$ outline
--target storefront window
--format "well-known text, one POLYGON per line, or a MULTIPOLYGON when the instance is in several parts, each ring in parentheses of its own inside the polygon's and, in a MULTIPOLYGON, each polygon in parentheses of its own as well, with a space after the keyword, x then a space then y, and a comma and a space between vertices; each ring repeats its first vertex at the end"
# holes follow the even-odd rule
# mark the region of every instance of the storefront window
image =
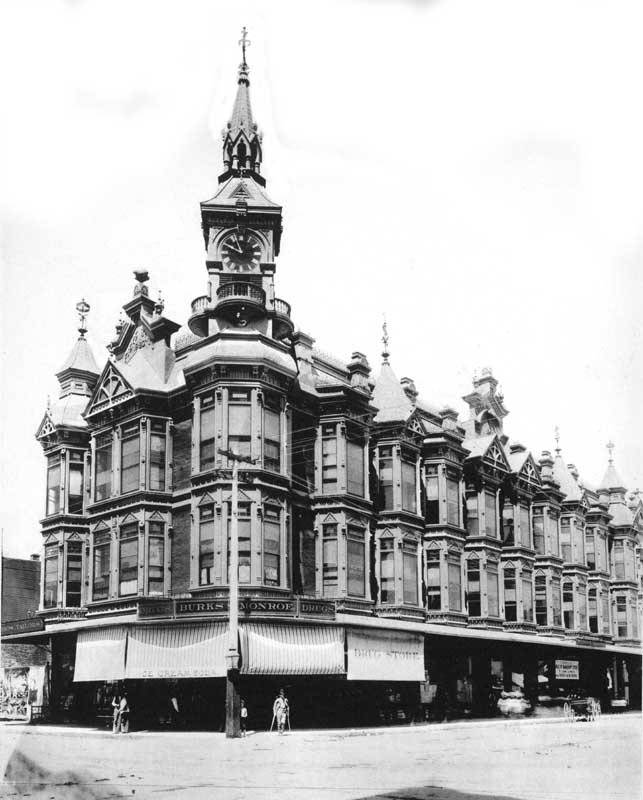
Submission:
POLYGON ((93 571, 92 600, 100 600, 107 599, 109 595, 110 563, 111 557, 111 534, 107 532, 94 534, 93 571))
POLYGON ((524 547, 531 548, 532 546, 531 540, 530 519, 530 511, 528 506, 520 505, 520 530, 521 542, 524 547))
POLYGON ((263 450, 264 464, 264 468, 274 472, 279 472, 281 467, 281 415, 280 410, 281 406, 279 397, 267 394, 264 397, 263 423, 264 427, 263 450))
POLYGON ((326 424, 322 426, 322 493, 327 494, 332 494, 337 492, 337 436, 335 424, 326 424))
POLYGON ((469 616, 480 616, 481 612, 480 593, 480 563, 478 558, 471 558, 466 560, 467 572, 467 586, 468 612, 469 616))
POLYGON ((209 395, 201 398, 200 412, 200 438, 199 467, 200 471, 204 471, 212 469, 215 463, 215 404, 213 395, 209 395))
POLYGON ((380 543, 380 602, 383 604, 391 604, 395 602, 395 580, 394 557, 394 543, 392 539, 382 539, 380 543))
POLYGON ((124 596, 136 594, 138 586, 138 523, 131 523, 121 527, 119 545, 119 595, 124 596))
POLYGON ((348 594, 354 596, 365 597, 365 534, 363 530, 349 525, 347 533, 347 575, 348 594))
POLYGON ((82 561, 82 542, 67 542, 66 588, 66 596, 65 603, 66 607, 80 607, 81 603, 82 561))
POLYGON ((416 545, 411 542, 403 544, 403 599, 405 604, 414 605, 418 604, 417 550, 416 545))
POLYGON ((448 564, 449 598, 449 611, 462 611, 462 601, 461 568, 460 557, 450 554, 448 564))
POLYGON ((496 502, 496 492, 484 491, 485 503, 485 532, 487 537, 497 538, 497 525, 496 502))
POLYGON ((363 497, 364 495, 364 449, 363 444, 357 441, 347 440, 346 444, 347 452, 347 489, 348 493, 363 497))
POLYGON ((57 544, 54 544, 45 546, 45 565, 44 588, 44 600, 43 604, 45 608, 49 608, 56 607, 58 594, 58 557, 59 549, 57 544))
POLYGON ((151 421, 150 446, 150 489, 154 491, 165 491, 166 485, 165 469, 166 459, 166 427, 165 422, 159 421, 151 421))
POLYGON ((427 568, 427 607, 429 611, 441 610, 441 583, 440 560, 440 550, 436 549, 431 549, 426 552, 427 568))
POLYGON ((510 567, 505 567, 504 572, 504 590, 505 612, 505 619, 508 621, 517 621, 516 579, 516 572, 514 568, 510 567))
POLYGON ((95 497, 96 501, 104 500, 111 495, 112 463, 112 457, 113 441, 111 433, 107 433, 96 438, 96 463, 95 486, 95 497))
MULTIPOLYGON (((251 582, 251 504, 247 502, 238 503, 237 527, 238 537, 238 580, 240 584, 251 582)), ((230 543, 231 519, 229 518, 228 523, 227 573, 229 582, 231 548, 230 543)))
POLYGON ((559 578, 552 578, 551 581, 552 603, 552 622, 554 626, 560 627, 562 624, 561 601, 561 586, 559 578))
POLYGON ((164 523, 155 521, 149 523, 148 556, 148 582, 147 595, 162 595, 164 592, 164 575, 165 539, 164 535, 165 527, 164 523))
POLYGON ((543 508, 534 508, 532 520, 534 547, 536 553, 541 555, 545 553, 545 538, 544 519, 543 508))
POLYGON ((438 524, 440 520, 439 513, 439 493, 438 466, 431 465, 426 468, 426 522, 430 524, 438 524))
POLYGON ((281 527, 280 520, 280 508, 272 506, 265 506, 263 527, 264 537, 263 559, 264 573, 264 583, 267 585, 278 586, 280 582, 281 527))
POLYGON ((416 493, 416 464, 402 459, 401 466, 402 490, 402 509, 415 514, 417 510, 416 493))
POLYGON ((214 507, 208 505, 200 508, 199 517, 199 585, 208 585, 213 583, 214 579, 214 507))
POLYGON ((135 491, 139 488, 140 474, 140 445, 139 424, 137 422, 128 426, 124 426, 122 430, 121 451, 121 493, 126 493, 135 491))
POLYGON ((326 524, 322 525, 323 573, 322 585, 324 597, 336 597, 338 589, 338 555, 337 524, 326 524))
POLYGON ((533 622, 533 593, 532 576, 531 572, 522 572, 522 579, 523 620, 526 622, 533 622))
POLYGON ((82 514, 83 510, 83 497, 84 457, 81 452, 71 451, 69 454, 69 472, 68 495, 68 513, 73 514, 82 514))
POLYGON ((541 573, 537 573, 535 577, 535 604, 536 624, 540 626, 546 626, 548 621, 547 606, 547 581, 546 576, 541 573))
POLYGON ((564 582, 562 586, 563 598, 563 613, 564 627, 569 630, 574 629, 574 597, 573 584, 570 582, 564 582))
POLYGON ((488 562, 487 565, 487 582, 488 604, 488 615, 491 617, 497 617, 500 615, 499 606, 499 593, 498 568, 496 563, 488 562))
POLYGON ((60 509, 61 468, 61 461, 60 454, 56 454, 48 457, 47 462, 47 516, 59 513, 60 509))
POLYGON ((234 388, 229 389, 228 418, 228 448, 238 455, 250 457, 251 434, 251 390, 234 388))

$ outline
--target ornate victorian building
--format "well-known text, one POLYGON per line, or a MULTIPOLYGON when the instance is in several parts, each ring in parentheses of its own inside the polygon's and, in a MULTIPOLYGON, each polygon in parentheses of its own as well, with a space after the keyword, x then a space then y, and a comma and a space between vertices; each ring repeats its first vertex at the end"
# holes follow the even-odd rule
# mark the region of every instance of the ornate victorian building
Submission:
POLYGON ((311 336, 294 327, 289 304, 276 296, 275 279, 282 232, 282 209, 266 193, 261 135, 252 115, 245 50, 234 107, 223 137, 223 168, 214 197, 200 204, 206 259, 206 292, 193 301, 186 330, 164 316, 163 303, 148 296, 148 272, 139 272, 104 366, 97 366, 86 339, 87 303, 80 303, 80 336, 58 374, 60 394, 47 410, 37 433, 47 463, 46 512, 43 521, 42 630, 5 638, 52 639, 54 701, 91 715, 104 704, 115 681, 130 683, 133 712, 152 719, 167 681, 176 681, 193 720, 219 720, 222 714, 230 570, 236 567, 240 589, 241 688, 257 715, 279 685, 287 685, 293 705, 318 724, 441 717, 446 713, 490 713, 501 691, 519 690, 542 705, 581 687, 610 701, 640 704, 640 637, 642 502, 638 494, 628 496, 611 460, 599 488, 590 488, 557 449, 537 456, 503 432, 508 412, 496 378, 486 368, 465 397, 469 419, 422 401, 412 380, 395 376, 386 343, 378 376, 358 351, 347 364, 318 351, 311 336), (238 498, 238 564, 231 563, 232 453, 243 457, 238 498))

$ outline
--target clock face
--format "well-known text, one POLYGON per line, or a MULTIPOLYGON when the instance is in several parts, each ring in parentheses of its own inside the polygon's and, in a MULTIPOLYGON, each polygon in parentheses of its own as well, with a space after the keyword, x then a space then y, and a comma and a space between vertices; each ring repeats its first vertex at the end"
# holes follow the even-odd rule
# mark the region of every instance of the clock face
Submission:
POLYGON ((261 257, 261 246, 258 238, 250 233, 237 231, 230 234, 224 239, 221 248, 221 256, 224 267, 234 271, 245 272, 252 271, 258 269, 261 257))

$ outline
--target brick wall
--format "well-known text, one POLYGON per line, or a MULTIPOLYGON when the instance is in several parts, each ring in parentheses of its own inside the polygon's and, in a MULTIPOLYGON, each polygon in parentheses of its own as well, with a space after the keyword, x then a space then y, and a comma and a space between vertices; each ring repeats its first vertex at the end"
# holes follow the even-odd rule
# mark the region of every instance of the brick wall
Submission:
POLYGON ((40 572, 41 566, 39 560, 6 558, 2 557, 2 622, 28 618, 38 609, 40 586, 40 572))

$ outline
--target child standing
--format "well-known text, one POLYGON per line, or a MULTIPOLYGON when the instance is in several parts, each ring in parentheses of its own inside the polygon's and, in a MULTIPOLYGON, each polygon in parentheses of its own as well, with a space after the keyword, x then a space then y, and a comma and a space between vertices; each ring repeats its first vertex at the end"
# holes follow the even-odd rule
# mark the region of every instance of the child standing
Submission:
POLYGON ((241 736, 245 737, 247 732, 247 728, 248 710, 243 699, 241 699, 240 716, 240 728, 241 736))

